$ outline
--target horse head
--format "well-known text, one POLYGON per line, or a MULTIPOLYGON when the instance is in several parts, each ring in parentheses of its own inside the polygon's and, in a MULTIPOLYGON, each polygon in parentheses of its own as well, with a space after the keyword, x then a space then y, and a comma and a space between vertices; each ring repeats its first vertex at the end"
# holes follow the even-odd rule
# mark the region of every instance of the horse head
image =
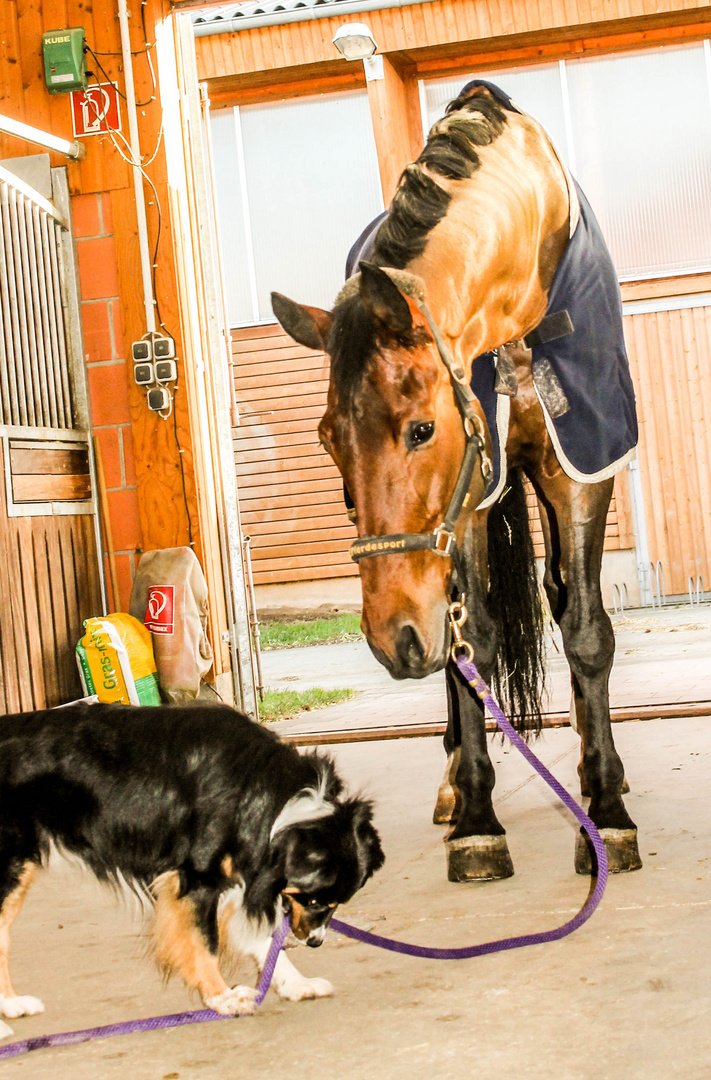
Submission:
MULTIPOLYGON (((405 534, 432 534, 443 522, 459 476, 467 440, 449 372, 442 360, 431 326, 420 305, 424 303, 424 284, 412 275, 360 263, 360 272, 349 280, 330 313, 273 294, 273 309, 283 328, 302 345, 327 351, 331 362, 327 407, 319 426, 320 441, 335 462, 354 503, 359 537, 377 538, 405 534)), ((452 559, 437 550, 401 550, 391 543, 386 553, 371 555, 359 563, 363 596, 362 626, 373 653, 395 678, 421 678, 445 666, 448 644, 446 617, 453 567, 452 559)), ((475 468, 469 494, 456 525, 456 538, 461 542, 472 513, 484 494, 482 471, 475 468)), ((485 432, 483 413, 475 400, 471 406, 485 432)))

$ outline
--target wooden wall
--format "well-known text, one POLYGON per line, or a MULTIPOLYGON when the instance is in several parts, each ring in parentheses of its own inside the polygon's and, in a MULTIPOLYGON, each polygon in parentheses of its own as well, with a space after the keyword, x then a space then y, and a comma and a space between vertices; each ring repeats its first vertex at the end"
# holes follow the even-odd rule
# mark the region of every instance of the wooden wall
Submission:
POLYGON ((93 517, 89 515, 6 517, 4 463, 0 461, 0 714, 55 707, 82 694, 73 650, 83 631, 83 620, 102 613, 97 574, 90 569, 97 564, 93 517))
MULTIPOLYGON (((218 673, 228 667, 228 645, 221 640, 225 626, 222 572, 214 494, 209 484, 198 487, 195 476, 211 449, 195 437, 199 427, 191 387, 204 376, 203 358, 198 348, 193 355, 185 345, 174 252, 183 241, 173 239, 160 84, 154 89, 146 56, 141 14, 145 17, 147 42, 156 43, 156 30, 170 10, 165 0, 143 0, 130 6, 130 30, 141 152, 158 196, 144 183, 151 262, 157 247, 155 282, 163 329, 177 341, 178 388, 169 422, 147 409, 146 392, 134 383, 130 344, 146 333, 133 172, 107 135, 85 137, 86 157, 72 164, 59 154, 51 154, 51 166, 67 166, 76 223, 83 323, 93 417, 106 459, 109 508, 118 557, 119 592, 114 608, 127 610, 135 565, 143 550, 187 545, 191 536, 211 587, 210 629, 218 673)), ((71 26, 84 26, 88 43, 100 59, 88 58, 88 66, 100 82, 115 81, 123 95, 125 86, 116 0, 2 0, 0 7, 0 113, 70 140, 73 136, 69 94, 49 94, 44 82, 41 42, 43 32, 71 26)), ((37 146, 0 135, 0 159, 37 154, 37 146)), ((121 100, 122 132, 128 138, 126 105, 121 100)), ((151 52, 154 72, 160 78, 155 46, 151 52)))
POLYGON ((296 344, 277 326, 272 325, 232 331, 235 393, 241 421, 233 432, 243 531, 252 538, 252 557, 255 585, 357 575, 357 569, 348 556, 348 548, 357 533, 345 514, 340 473, 318 442, 317 425, 325 409, 328 374, 327 357, 296 344))
MULTIPOLYGON (((328 367, 326 356, 297 345, 277 325, 233 330, 233 374, 241 424, 232 429, 244 532, 251 536, 254 579, 256 585, 355 576, 359 572, 347 553, 356 533, 345 512, 340 473, 318 442, 317 427, 326 406, 328 367)), ((619 477, 608 516, 605 550, 633 547, 626 475, 619 477)), ((536 555, 544 555, 542 532, 532 489, 529 500, 536 555)))
MULTIPOLYGON (((382 53, 411 74, 432 75, 517 63, 538 62, 569 56, 704 37, 711 28, 711 10, 696 0, 571 0, 565 3, 534 3, 529 0, 440 0, 428 3, 370 11, 364 16, 382 53)), ((310 93, 365 84, 361 65, 338 59, 331 40, 345 17, 336 9, 333 16, 198 38, 196 42, 199 77, 208 80, 213 103, 237 95, 244 102, 282 95, 288 81, 292 92, 310 93)))
POLYGON ((663 563, 667 594, 685 594, 689 575, 702 575, 707 593, 711 588, 711 306, 626 316, 625 325, 640 422, 639 462, 643 487, 650 559, 663 563))
MULTIPOLYGON (((129 343, 143 336, 145 327, 132 170, 121 158, 108 136, 85 137, 86 157, 82 162, 70 163, 60 155, 52 154, 51 165, 67 165, 72 196, 108 193, 105 202, 113 223, 113 233, 81 247, 83 299, 115 295, 120 313, 114 363, 121 363, 121 371, 111 374, 123 380, 122 394, 129 406, 136 478, 136 513, 139 519, 144 549, 187 544, 187 519, 181 484, 176 482, 179 455, 173 428, 147 409, 144 394, 133 382, 129 343), (110 279, 110 291, 96 293, 96 283, 110 279)), ((84 26, 88 42, 110 78, 124 90, 116 0, 18 0, 11 2, 0 3, 0 112, 69 140, 73 138, 69 94, 49 94, 44 83, 41 40, 44 31, 69 26, 84 26)), ((149 170, 162 203, 161 243, 157 261, 157 286, 162 317, 177 342, 181 374, 184 354, 182 347, 167 197, 167 174, 164 154, 160 151, 149 170)), ((187 495, 199 547, 199 527, 193 474, 190 423, 186 399, 179 394, 176 403, 178 436, 185 451, 183 462, 187 477, 187 495)), ((147 103, 153 94, 149 69, 145 59, 138 4, 130 18, 136 98, 147 103)), ((139 111, 141 145, 145 155, 152 154, 161 126, 160 88, 153 100, 139 111)), ((0 135, 0 158, 39 153, 37 146, 0 135)), ((154 23, 162 17, 160 0, 148 0, 144 10, 150 41, 155 40, 154 23)), ((147 187, 151 250, 156 240, 158 209, 147 187)), ((92 58, 88 57, 88 65, 103 82, 107 81, 92 58)), ((124 101, 120 102, 124 135, 129 133, 124 101)), ((121 514, 117 512, 116 527, 121 528, 121 514)))

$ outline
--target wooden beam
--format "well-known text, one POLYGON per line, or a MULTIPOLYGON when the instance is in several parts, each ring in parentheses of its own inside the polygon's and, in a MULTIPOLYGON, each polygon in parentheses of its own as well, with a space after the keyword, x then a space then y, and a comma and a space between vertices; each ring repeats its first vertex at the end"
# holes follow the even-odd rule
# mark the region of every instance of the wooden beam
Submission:
POLYGON ((414 69, 405 76, 400 74, 388 57, 382 56, 383 78, 371 78, 366 81, 384 201, 387 206, 394 195, 402 170, 420 154, 423 144, 417 84, 414 69))
POLYGON ((711 292, 711 274, 693 274, 664 278, 657 278, 646 281, 622 283, 620 287, 623 301, 662 298, 711 292))

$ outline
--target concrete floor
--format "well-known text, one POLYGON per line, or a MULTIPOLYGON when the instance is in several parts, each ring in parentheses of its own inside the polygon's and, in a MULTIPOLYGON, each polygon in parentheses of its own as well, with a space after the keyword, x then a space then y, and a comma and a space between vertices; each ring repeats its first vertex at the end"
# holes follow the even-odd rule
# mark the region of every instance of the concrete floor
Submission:
MULTIPOLYGON (((711 1074, 711 722, 710 718, 618 724, 614 733, 632 789, 626 803, 639 826, 643 871, 612 878, 599 911, 579 932, 559 943, 462 962, 423 961, 378 951, 332 934, 320 950, 296 949, 291 955, 305 974, 326 976, 336 985, 336 998, 298 1004, 280 1002, 271 992, 256 1017, 42 1051, 2 1063, 3 1075, 58 1080, 199 1080, 254 1076, 277 1080, 316 1076, 337 1080, 430 1080, 477 1074, 509 1080, 606 1080, 707 1079, 711 1074)), ((492 756, 497 766, 496 811, 507 829, 517 875, 501 883, 454 885, 446 881, 442 828, 431 825, 432 804, 444 761, 439 739, 341 745, 332 750, 349 785, 373 795, 387 859, 385 867, 340 915, 362 927, 423 944, 456 946, 552 927, 569 918, 586 898, 586 881, 573 873, 574 828, 559 803, 513 751, 492 737, 492 756)), ((37 880, 14 931, 13 970, 18 992, 40 995, 48 1009, 45 1015, 11 1021, 18 1038, 200 1007, 176 982, 164 990, 150 962, 143 959, 139 914, 103 890, 80 871, 63 863, 37 880)), ((657 631, 630 649, 650 647, 649 668, 659 666, 658 648, 669 659, 668 675, 673 682, 677 665, 711 698, 711 620, 696 620, 697 630, 657 631)), ((570 729, 546 731, 536 747, 541 757, 571 792, 576 793, 577 738, 570 729)), ((423 709, 423 684, 390 684, 396 694, 410 693, 409 709, 423 709)), ((649 683, 642 668, 635 675, 637 698, 643 702, 649 683)), ((400 717, 387 693, 379 702, 388 721, 400 717)), ((295 670, 305 663, 297 650, 279 656, 295 670)), ((315 715, 323 728, 336 708, 315 715)), ((322 650, 321 668, 328 667, 331 650, 322 650)))

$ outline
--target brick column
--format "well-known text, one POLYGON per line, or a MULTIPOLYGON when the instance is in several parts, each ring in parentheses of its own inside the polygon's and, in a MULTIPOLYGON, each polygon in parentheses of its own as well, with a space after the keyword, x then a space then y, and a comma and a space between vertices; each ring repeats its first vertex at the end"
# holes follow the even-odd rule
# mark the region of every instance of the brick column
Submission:
POLYGON ((137 560, 142 552, 142 544, 128 396, 128 373, 120 311, 110 199, 108 194, 92 194, 73 196, 72 204, 82 299, 81 308, 93 425, 101 451, 107 490, 120 596, 111 603, 111 590, 109 581, 110 610, 127 611, 137 560))

